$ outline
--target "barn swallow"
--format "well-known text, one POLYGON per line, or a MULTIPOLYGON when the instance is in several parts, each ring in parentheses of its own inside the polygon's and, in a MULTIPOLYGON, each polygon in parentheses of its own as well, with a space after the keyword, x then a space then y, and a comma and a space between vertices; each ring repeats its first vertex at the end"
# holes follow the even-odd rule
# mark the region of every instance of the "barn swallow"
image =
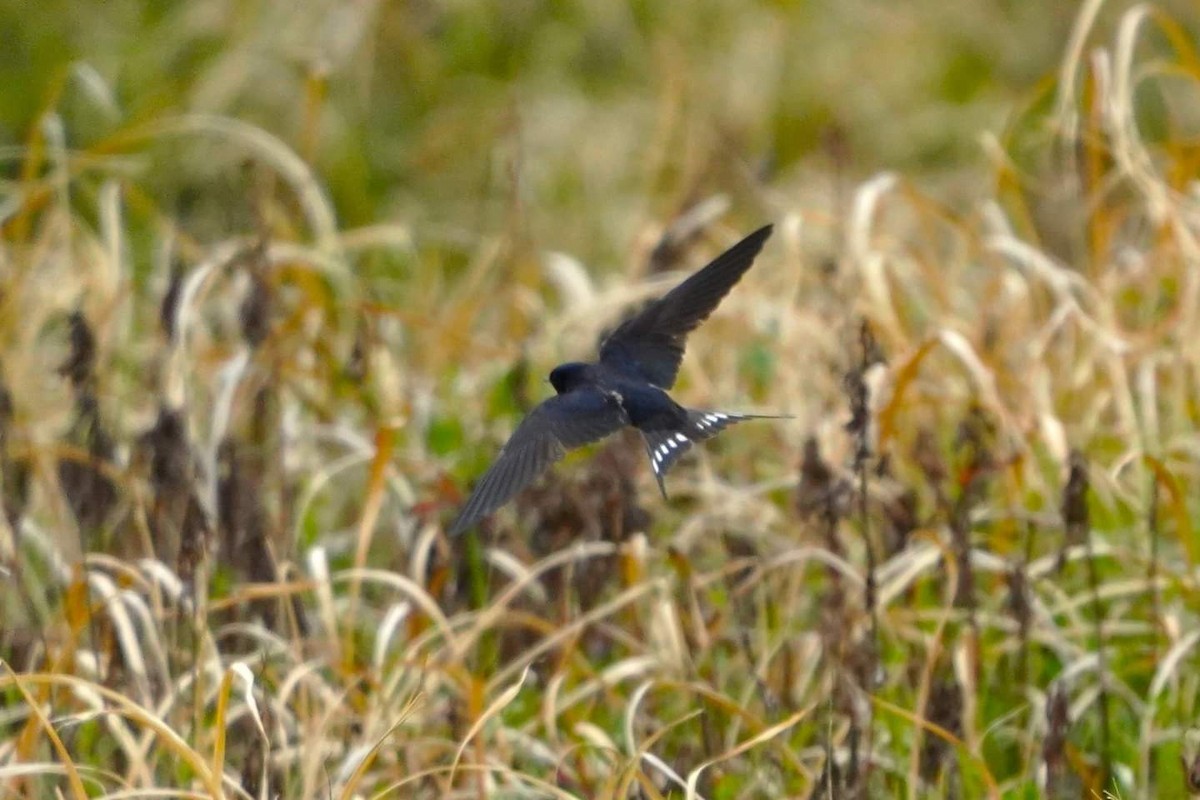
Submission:
POLYGON ((771 416, 695 410, 678 405, 666 392, 675 382, 685 348, 686 336, 704 321, 749 268, 773 230, 770 224, 752 233, 666 294, 615 328, 600 344, 598 361, 590 363, 571 362, 553 368, 548 378, 557 394, 542 402, 526 416, 481 479, 449 528, 450 535, 458 535, 506 503, 571 449, 595 442, 629 425, 641 431, 660 491, 666 498, 664 475, 693 444, 711 438, 732 423, 771 416))

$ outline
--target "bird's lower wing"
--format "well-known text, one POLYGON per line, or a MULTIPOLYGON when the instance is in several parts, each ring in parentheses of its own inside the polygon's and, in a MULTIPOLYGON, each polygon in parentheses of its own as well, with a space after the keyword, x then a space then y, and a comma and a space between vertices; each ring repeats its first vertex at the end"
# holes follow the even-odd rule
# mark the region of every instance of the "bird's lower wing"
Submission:
POLYGON ((495 461, 484 474, 449 529, 451 535, 459 534, 496 510, 531 483, 570 449, 599 440, 615 432, 629 422, 618 397, 593 388, 585 388, 547 399, 535 408, 519 425, 495 461))

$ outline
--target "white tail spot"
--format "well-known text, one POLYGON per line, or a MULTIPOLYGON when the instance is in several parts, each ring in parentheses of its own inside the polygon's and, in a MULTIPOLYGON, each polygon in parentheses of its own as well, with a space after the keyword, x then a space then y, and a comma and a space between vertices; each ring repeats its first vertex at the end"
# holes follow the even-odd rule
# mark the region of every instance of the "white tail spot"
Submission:
POLYGON ((675 440, 681 445, 682 445, 688 442, 688 438, 684 434, 680 433, 675 433, 675 440))

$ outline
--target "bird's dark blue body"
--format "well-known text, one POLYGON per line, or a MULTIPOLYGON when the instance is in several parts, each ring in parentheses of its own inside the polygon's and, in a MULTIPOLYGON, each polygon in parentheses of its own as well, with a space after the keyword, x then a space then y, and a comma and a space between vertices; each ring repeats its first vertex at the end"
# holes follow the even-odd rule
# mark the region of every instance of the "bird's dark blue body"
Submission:
POLYGON ((667 393, 675 381, 688 333, 698 326, 749 268, 772 230, 769 225, 750 235, 661 298, 618 326, 601 344, 596 363, 570 362, 556 367, 548 376, 557 394, 541 403, 522 421, 494 463, 482 477, 449 530, 459 533, 503 504, 571 448, 596 441, 629 425, 641 431, 659 487, 665 497, 664 474, 692 444, 710 438, 730 424, 753 415, 691 410, 676 403, 667 393))
POLYGON ((586 388, 593 389, 615 398, 628 418, 628 424, 645 431, 680 428, 687 420, 687 410, 675 402, 666 392, 634 374, 632 369, 601 363, 570 362, 556 367, 550 374, 550 381, 559 395, 586 388))

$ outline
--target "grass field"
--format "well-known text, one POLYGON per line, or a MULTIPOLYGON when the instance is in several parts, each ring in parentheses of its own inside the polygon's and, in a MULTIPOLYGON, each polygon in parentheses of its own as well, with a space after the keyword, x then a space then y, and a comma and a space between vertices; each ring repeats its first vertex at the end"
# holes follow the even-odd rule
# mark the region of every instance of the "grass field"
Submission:
POLYGON ((1200 790, 1200 536, 1200 183, 1200 16, 1192 4, 706 1, 698 3, 407 2, 0 3, 0 523, 0 799, 81 798, 1175 798, 1200 790), (557 363, 591 357, 598 337, 625 314, 766 221, 777 229, 754 267, 691 341, 674 397, 690 406, 792 415, 737 426, 680 463, 660 498, 640 440, 624 434, 572 456, 475 532, 451 540, 444 528, 523 413, 552 391, 543 376, 557 363))

